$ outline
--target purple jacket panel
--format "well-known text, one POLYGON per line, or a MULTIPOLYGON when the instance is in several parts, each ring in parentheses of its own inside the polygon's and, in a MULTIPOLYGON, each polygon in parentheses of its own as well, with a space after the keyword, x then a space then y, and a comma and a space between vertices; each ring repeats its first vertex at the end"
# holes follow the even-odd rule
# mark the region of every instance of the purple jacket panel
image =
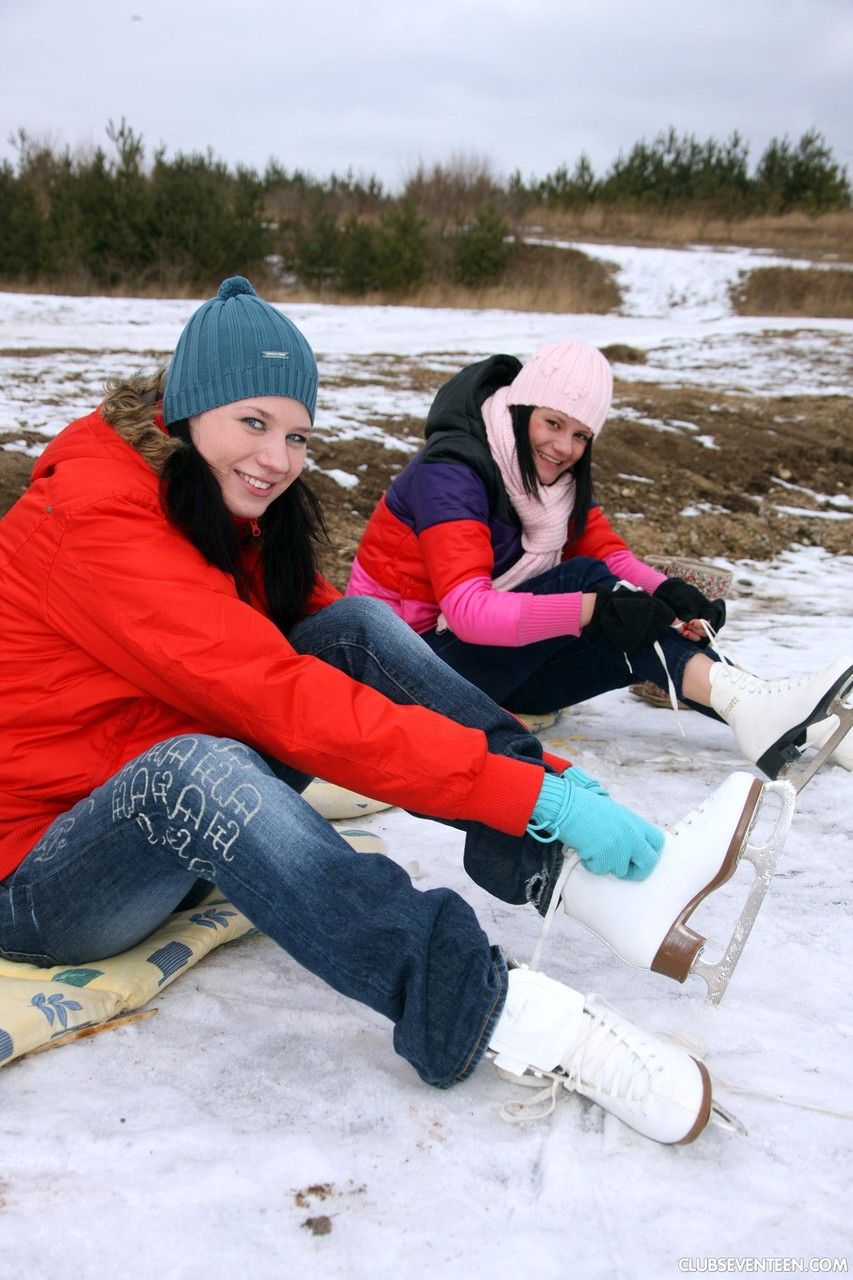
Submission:
POLYGON ((495 560, 493 576, 503 574, 522 554, 520 527, 496 520, 490 516, 487 489, 477 474, 466 465, 440 462, 424 464, 419 456, 410 461, 404 469, 394 480, 386 493, 386 503, 392 514, 417 534, 440 523, 462 520, 473 520, 488 526, 495 560))

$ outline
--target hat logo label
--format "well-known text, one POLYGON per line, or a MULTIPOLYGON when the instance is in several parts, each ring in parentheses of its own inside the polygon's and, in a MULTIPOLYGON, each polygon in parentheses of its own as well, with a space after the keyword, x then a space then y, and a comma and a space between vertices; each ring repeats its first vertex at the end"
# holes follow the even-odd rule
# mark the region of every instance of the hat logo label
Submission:
POLYGON ((290 358, 290 352, 284 351, 264 351, 260 354, 265 358, 276 359, 280 359, 284 360, 290 358))

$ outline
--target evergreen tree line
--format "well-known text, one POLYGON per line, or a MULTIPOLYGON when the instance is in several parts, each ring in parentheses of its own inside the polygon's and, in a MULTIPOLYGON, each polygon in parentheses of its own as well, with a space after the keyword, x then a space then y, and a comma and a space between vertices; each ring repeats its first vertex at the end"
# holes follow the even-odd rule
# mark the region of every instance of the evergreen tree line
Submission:
POLYGON ((148 161, 141 137, 123 120, 106 128, 111 148, 77 153, 39 142, 21 130, 15 138, 17 161, 0 163, 0 277, 8 282, 60 282, 65 286, 209 285, 237 270, 256 276, 273 272, 302 284, 353 294, 403 293, 427 281, 450 281, 473 288, 501 281, 511 266, 519 227, 535 218, 538 210, 576 211, 595 205, 642 209, 664 215, 693 211, 730 218, 804 210, 810 215, 851 206, 851 190, 846 171, 836 163, 823 136, 811 130, 798 140, 773 139, 750 174, 747 145, 736 133, 722 144, 669 130, 650 143, 640 141, 598 178, 586 155, 539 180, 515 173, 507 180, 495 179, 485 161, 460 161, 415 171, 399 194, 390 194, 378 180, 334 175, 322 180, 272 161, 262 175, 242 165, 232 169, 211 153, 168 156, 160 147, 148 161))

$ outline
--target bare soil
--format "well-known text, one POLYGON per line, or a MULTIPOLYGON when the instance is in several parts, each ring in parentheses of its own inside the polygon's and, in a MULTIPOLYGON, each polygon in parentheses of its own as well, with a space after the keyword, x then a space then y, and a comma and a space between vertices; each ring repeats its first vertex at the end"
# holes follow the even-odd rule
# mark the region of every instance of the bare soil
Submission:
MULTIPOLYGON (((832 553, 853 553, 853 520, 824 518, 833 508, 790 485, 830 497, 853 494, 853 421, 849 399, 841 397, 750 398, 692 389, 668 389, 636 383, 616 383, 616 406, 596 448, 594 464, 595 494, 613 524, 637 554, 768 559, 794 544, 823 546, 832 553), (697 430, 667 431, 632 421, 619 413, 622 404, 650 419, 694 424, 697 430), (825 514, 793 515, 778 512, 778 506, 825 514), (718 448, 709 448, 698 440, 699 435, 712 437, 718 448), (699 507, 699 514, 683 514, 699 507)), ((339 586, 345 582, 362 528, 379 497, 409 457, 368 441, 325 442, 316 437, 311 452, 321 468, 336 467, 360 476, 359 487, 344 492, 328 477, 314 473, 310 482, 324 503, 332 545, 326 557, 326 573, 339 586)), ((400 436, 420 435, 423 425, 415 419, 400 419, 400 436)))
MULTIPOLYGON (((823 546, 831 553, 853 553, 851 520, 826 518, 831 512, 846 513, 800 490, 828 497, 853 494, 853 418, 849 399, 839 396, 755 398, 694 389, 668 389, 641 383, 618 382, 614 410, 596 449, 594 468, 596 496, 614 525, 638 554, 767 559, 795 544, 823 546), (671 426, 665 431, 627 418, 626 409, 671 426), (711 437, 717 447, 710 448, 697 437, 711 437)), ((343 587, 363 526, 382 492, 412 454, 368 440, 334 441, 317 434, 310 451, 319 469, 338 469, 359 476, 359 486, 345 491, 330 477, 313 470, 309 481, 324 504, 331 542, 323 561, 330 580, 343 587)), ((26 487, 33 461, 25 455, 0 449, 0 513, 4 512, 26 487)), ((435 371, 396 366, 385 373, 395 386, 438 387, 435 371)), ((420 438, 423 423, 413 418, 399 418, 394 429, 401 438, 420 438)))

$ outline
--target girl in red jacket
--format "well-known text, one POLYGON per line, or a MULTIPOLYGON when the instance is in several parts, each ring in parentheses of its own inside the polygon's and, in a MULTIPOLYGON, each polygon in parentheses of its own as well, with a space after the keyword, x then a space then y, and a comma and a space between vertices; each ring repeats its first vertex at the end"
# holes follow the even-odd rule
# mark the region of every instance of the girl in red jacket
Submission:
POLYGON ((636 558, 592 498, 592 447, 604 424, 612 398, 612 373, 606 359, 595 347, 573 341, 547 346, 524 363, 501 354, 464 369, 439 391, 426 419, 426 446, 394 480, 369 520, 357 553, 346 594, 382 598, 418 632, 442 659, 506 708, 545 713, 638 681, 652 681, 704 712, 731 725, 741 752, 774 779, 787 761, 796 759, 808 729, 810 745, 824 742, 836 725, 826 718, 829 704, 851 681, 853 662, 848 655, 812 677, 766 682, 718 659, 707 641, 725 621, 725 605, 678 578, 668 578, 636 558))
POLYGON ((0 674, 0 955, 40 965, 78 964, 123 951, 143 939, 201 885, 214 884, 298 961, 338 990, 383 1012, 394 1024, 394 1045, 426 1082, 443 1088, 467 1077, 487 1052, 516 1076, 535 1070, 594 1099, 640 1131, 665 1142, 689 1140, 703 1128, 712 1107, 708 1073, 683 1051, 645 1035, 609 1008, 529 969, 509 966, 461 897, 445 888, 420 893, 393 860, 356 853, 299 795, 312 775, 459 826, 466 832, 465 865, 475 880, 506 901, 547 909, 570 844, 575 884, 618 885, 637 894, 606 932, 632 934, 635 961, 681 977, 685 907, 732 867, 758 801, 755 779, 735 774, 694 817, 689 838, 667 836, 615 802, 580 770, 548 756, 518 721, 449 669, 383 603, 342 599, 317 571, 320 512, 301 476, 314 418, 317 382, 315 358, 301 332, 236 276, 189 318, 165 376, 114 386, 97 412, 71 424, 43 451, 27 491, 0 524, 0 628, 5 648, 0 674))

